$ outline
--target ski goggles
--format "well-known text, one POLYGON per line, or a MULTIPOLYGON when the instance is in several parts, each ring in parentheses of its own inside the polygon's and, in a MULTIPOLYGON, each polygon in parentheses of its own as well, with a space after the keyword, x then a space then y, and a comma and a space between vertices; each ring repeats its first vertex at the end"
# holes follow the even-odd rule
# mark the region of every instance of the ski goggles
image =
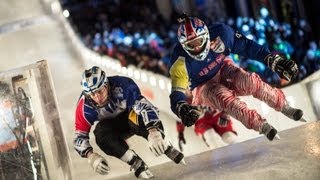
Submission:
POLYGON ((204 46, 206 42, 205 40, 205 36, 200 36, 198 37, 193 39, 185 42, 184 45, 185 49, 189 51, 196 51, 198 47, 202 47, 204 46))

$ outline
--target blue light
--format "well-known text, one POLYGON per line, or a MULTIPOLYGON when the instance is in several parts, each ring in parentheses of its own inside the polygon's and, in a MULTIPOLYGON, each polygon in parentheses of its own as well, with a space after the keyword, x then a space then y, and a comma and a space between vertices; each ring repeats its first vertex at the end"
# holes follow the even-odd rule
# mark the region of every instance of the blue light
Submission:
POLYGON ((135 33, 134 36, 135 39, 137 39, 141 37, 140 33, 135 33))
POLYGON ((248 34, 246 37, 251 40, 254 40, 254 36, 252 34, 248 34))
POLYGON ((260 13, 263 18, 267 17, 269 14, 268 10, 264 7, 263 6, 260 10, 260 13))
POLYGON ((308 49, 307 54, 308 59, 314 59, 316 55, 315 51, 309 50, 308 49))
POLYGON ((255 25, 255 29, 258 30, 262 29, 262 25, 260 25, 260 24, 256 22, 255 25))
POLYGON ((242 31, 245 32, 249 31, 249 26, 245 24, 245 25, 242 26, 242 31))
POLYGON ((300 27, 304 28, 306 25, 307 24, 305 20, 304 19, 300 20, 299 24, 300 26, 300 27))
POLYGON ((241 27, 243 20, 242 22, 242 17, 237 17, 236 23, 237 27, 241 27))
POLYGON ((129 46, 130 45, 131 45, 133 40, 132 37, 128 36, 126 36, 123 40, 123 42, 124 44, 129 46))
POLYGON ((249 25, 250 27, 254 26, 255 22, 253 18, 250 18, 249 21, 249 25))
POLYGON ((320 58, 320 49, 315 52, 315 56, 318 58, 320 58))
POLYGON ((260 19, 259 22, 261 25, 266 25, 266 23, 264 19, 260 19))
POLYGON ((141 46, 145 44, 145 40, 141 38, 139 38, 138 41, 138 45, 141 46))
POLYGON ((270 27, 271 26, 274 26, 275 24, 275 22, 271 19, 269 22, 270 27))
POLYGON ((156 39, 157 37, 156 33, 153 32, 148 36, 152 39, 156 39))
POLYGON ((231 18, 229 18, 227 22, 228 24, 228 25, 232 26, 234 24, 234 20, 231 18))
POLYGON ((258 44, 262 45, 266 43, 266 40, 261 38, 258 39, 258 44))
POLYGON ((174 31, 170 30, 168 34, 169 38, 176 38, 176 33, 174 31))

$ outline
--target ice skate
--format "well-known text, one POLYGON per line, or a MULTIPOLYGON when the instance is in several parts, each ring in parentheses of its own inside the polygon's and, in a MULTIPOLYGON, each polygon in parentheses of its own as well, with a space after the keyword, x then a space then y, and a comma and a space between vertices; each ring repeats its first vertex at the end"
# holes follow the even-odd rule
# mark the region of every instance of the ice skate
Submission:
POLYGON ((176 149, 172 146, 168 146, 167 150, 165 151, 165 155, 172 160, 177 164, 185 164, 183 165, 187 164, 185 162, 183 153, 182 153, 176 149))
POLYGON ((135 174, 136 177, 139 178, 145 179, 149 179, 153 177, 154 177, 152 173, 150 171, 148 167, 142 159, 137 155, 135 155, 129 163, 130 166, 131 164, 130 170, 134 170, 135 174))
POLYGON ((286 105, 281 112, 286 116, 293 120, 298 121, 306 122, 304 118, 302 118, 303 114, 303 111, 299 109, 294 108, 292 107, 287 103, 286 105))
POLYGON ((268 123, 264 123, 262 127, 261 128, 260 134, 264 134, 268 139, 270 141, 274 140, 272 139, 277 139, 279 140, 280 138, 278 134, 277 135, 277 130, 272 126, 268 123))

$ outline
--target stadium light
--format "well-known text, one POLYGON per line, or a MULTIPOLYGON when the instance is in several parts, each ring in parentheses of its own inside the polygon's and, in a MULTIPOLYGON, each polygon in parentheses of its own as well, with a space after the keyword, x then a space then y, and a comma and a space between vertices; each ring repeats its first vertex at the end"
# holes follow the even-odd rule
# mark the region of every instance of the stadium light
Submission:
POLYGON ((147 82, 148 81, 148 77, 147 77, 146 73, 141 73, 141 79, 143 82, 147 82))
POLYGON ((167 89, 170 94, 171 92, 171 83, 167 83, 167 89))
POLYGON ((122 74, 127 75, 127 71, 128 72, 126 67, 122 67, 121 70, 122 74))
POLYGON ((127 73, 129 77, 133 77, 133 69, 129 67, 127 70, 127 73))
POLYGON ((63 13, 64 17, 68 18, 70 14, 68 10, 64 10, 63 13))
POLYGON ((134 78, 138 80, 140 80, 140 74, 139 70, 135 70, 134 74, 134 78))
POLYGON ((61 11, 61 7, 58 1, 54 1, 56 2, 51 3, 51 9, 53 13, 59 13, 57 12, 61 11))
POLYGON ((149 81, 149 82, 151 85, 152 86, 157 86, 157 83, 155 82, 157 82, 155 77, 154 76, 150 76, 149 81))
POLYGON ((158 83, 159 83, 159 87, 162 89, 165 89, 165 83, 163 79, 160 79, 158 83))

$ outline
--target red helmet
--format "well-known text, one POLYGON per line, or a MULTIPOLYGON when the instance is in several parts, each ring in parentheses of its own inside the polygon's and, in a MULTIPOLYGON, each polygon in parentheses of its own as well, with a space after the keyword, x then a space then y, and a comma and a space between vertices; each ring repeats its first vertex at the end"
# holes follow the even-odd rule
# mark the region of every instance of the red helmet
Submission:
POLYGON ((202 61, 208 55, 210 48, 210 39, 209 32, 207 27, 203 21, 197 18, 185 16, 179 19, 180 25, 178 29, 178 34, 177 32, 178 39, 183 48, 190 56, 199 61, 202 61))

